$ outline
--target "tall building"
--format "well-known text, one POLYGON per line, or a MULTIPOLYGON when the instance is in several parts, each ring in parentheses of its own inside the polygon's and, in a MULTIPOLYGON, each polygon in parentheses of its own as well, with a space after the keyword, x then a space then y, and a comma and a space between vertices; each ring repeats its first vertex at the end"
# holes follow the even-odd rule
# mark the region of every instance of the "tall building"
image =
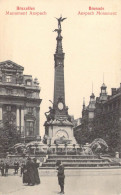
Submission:
POLYGON ((55 29, 56 33, 57 31, 57 36, 56 41, 57 39, 57 44, 56 51, 54 55, 55 66, 54 85, 54 92, 53 105, 52 109, 50 106, 50 111, 45 113, 47 120, 45 123, 45 136, 47 140, 47 143, 54 144, 58 142, 60 143, 64 143, 66 142, 76 144, 76 141, 73 135, 73 124, 71 120, 71 116, 68 115, 68 108, 65 103, 65 96, 64 77, 64 55, 62 45, 62 40, 61 31, 62 33, 61 22, 65 19, 61 17, 58 20, 58 29, 55 29))
POLYGON ((76 139, 82 142, 84 140, 82 140, 83 138, 86 142, 90 142, 96 138, 100 138, 104 139, 107 143, 111 151, 120 151, 121 153, 121 83, 119 88, 112 88, 112 92, 111 95, 107 95, 107 88, 105 84, 103 83, 101 87, 101 91, 99 97, 96 97, 96 101, 93 93, 92 96, 91 94, 89 104, 86 108, 85 103, 83 103, 82 118, 82 122, 80 126, 79 127, 75 127, 75 135, 76 139))
POLYGON ((112 92, 111 95, 107 95, 106 88, 106 87, 103 83, 103 85, 101 88, 101 92, 100 97, 97 97, 96 100, 96 105, 94 123, 94 129, 95 135, 104 139, 107 143, 112 151, 116 151, 116 150, 121 152, 121 85, 120 83, 120 87, 116 89, 117 88, 112 88, 112 92), (102 88, 103 86, 103 90, 102 92, 102 88))
POLYGON ((82 124, 83 128, 88 129, 90 131, 92 131, 93 127, 93 123, 95 115, 95 103, 96 105, 95 96, 93 92, 92 93, 90 97, 89 105, 87 106, 85 106, 85 102, 83 99, 83 103, 82 118, 82 124))
POLYGON ((38 135, 39 137, 40 125, 40 104, 42 100, 40 99, 39 94, 40 96, 40 91, 39 84, 37 78, 33 79, 31 75, 25 75, 23 74, 24 68, 21 66, 9 60, 5 61, 0 63, 0 124, 4 127, 5 122, 8 122, 8 124, 13 125, 20 134, 21 135, 21 139, 27 142, 30 141, 35 140, 38 135))

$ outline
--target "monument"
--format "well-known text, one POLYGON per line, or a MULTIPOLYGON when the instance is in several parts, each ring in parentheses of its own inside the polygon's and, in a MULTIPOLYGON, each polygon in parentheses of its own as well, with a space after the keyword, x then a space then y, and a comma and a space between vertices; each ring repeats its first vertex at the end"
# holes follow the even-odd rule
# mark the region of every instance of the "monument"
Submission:
POLYGON ((55 66, 54 85, 54 96, 52 104, 53 104, 52 107, 49 107, 49 111, 45 113, 47 119, 44 125, 45 127, 45 135, 46 143, 49 144, 68 144, 72 145, 76 144, 76 141, 73 134, 73 125, 71 120, 71 116, 68 113, 68 108, 65 103, 65 96, 64 77, 64 59, 65 53, 63 53, 62 43, 62 39, 63 37, 61 35, 62 30, 61 26, 61 22, 62 22, 67 18, 65 18, 59 17, 61 18, 56 18, 58 22, 58 28, 53 31, 56 32, 57 32, 57 36, 56 41, 57 39, 57 44, 56 51, 54 55, 55 66))

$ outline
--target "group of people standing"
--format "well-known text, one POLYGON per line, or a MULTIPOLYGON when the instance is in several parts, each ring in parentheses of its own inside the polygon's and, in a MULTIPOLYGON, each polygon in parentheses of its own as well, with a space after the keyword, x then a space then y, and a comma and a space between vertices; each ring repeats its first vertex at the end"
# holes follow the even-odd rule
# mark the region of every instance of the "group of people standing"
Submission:
MULTIPOLYGON (((10 163, 3 161, 5 160, 1 160, 0 164, 1 176, 8 176, 8 171, 11 167, 12 166, 8 164, 10 163)), ((14 174, 18 174, 19 166, 18 160, 17 162, 15 159, 15 161, 12 168, 14 169, 14 174)))
POLYGON ((2 159, 0 163, 1 176, 7 176, 8 174, 8 172, 9 166, 7 162, 5 164, 2 159))
POLYGON ((29 157, 28 158, 26 163, 23 167, 23 183, 25 183, 32 186, 35 185, 40 184, 39 172, 38 171, 39 163, 37 163, 37 159, 36 158, 32 159, 29 157))
MULTIPOLYGON (((32 186, 38 184, 40 184, 39 172, 38 171, 39 163, 37 163, 37 159, 36 158, 32 159, 29 157, 27 160, 26 165, 23 166, 23 183, 27 183, 27 184, 32 186)), ((62 163, 62 161, 58 160, 56 163, 57 169, 58 183, 60 186, 61 191, 59 192, 62 194, 64 194, 64 179, 65 181, 64 167, 62 163)))
MULTIPOLYGON (((35 158, 31 159, 33 158, 28 157, 26 161, 27 162, 23 162, 20 167, 21 167, 21 176, 23 176, 23 183, 26 184, 33 186, 39 184, 40 184, 40 179, 38 170, 39 164, 37 161, 37 159, 35 158)), ((57 169, 58 183, 60 186, 61 191, 59 192, 62 194, 64 194, 64 179, 65 181, 64 167, 61 161, 59 159, 56 163, 57 169)), ((8 172, 9 166, 6 162, 5 164, 1 159, 0 165, 1 175, 3 176, 7 174, 8 172)), ((20 164, 16 161, 15 160, 14 165, 15 173, 18 173, 19 165, 20 164)))
MULTIPOLYGON (((29 157, 27 160, 26 164, 23 167, 23 183, 27 183, 27 184, 32 186, 38 184, 40 184, 39 172, 38 171, 39 163, 37 163, 37 159, 36 158, 32 159, 29 157)), ((61 161, 59 159, 56 163, 57 169, 58 183, 60 186, 61 191, 59 192, 62 194, 64 194, 64 179, 65 181, 64 167, 61 161)))

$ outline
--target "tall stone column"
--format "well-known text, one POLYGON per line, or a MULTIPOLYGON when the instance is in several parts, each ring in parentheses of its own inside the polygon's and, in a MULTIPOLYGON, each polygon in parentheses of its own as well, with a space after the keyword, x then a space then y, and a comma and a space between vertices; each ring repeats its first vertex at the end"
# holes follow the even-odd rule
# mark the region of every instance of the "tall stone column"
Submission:
POLYGON ((22 133, 24 133, 25 136, 25 133, 24 122, 24 108, 22 106, 21 111, 21 129, 22 133), (23 132, 23 131, 24 131, 24 132, 23 132))
POLYGON ((19 130, 20 126, 20 109, 21 108, 17 107, 16 116, 16 122, 17 130, 19 130))
POLYGON ((2 120, 2 106, 0 104, 0 120, 2 120))
POLYGON ((35 136, 40 135, 40 120, 39 122, 40 114, 40 108, 38 107, 36 107, 36 120, 35 133, 34 131, 35 135, 35 136))

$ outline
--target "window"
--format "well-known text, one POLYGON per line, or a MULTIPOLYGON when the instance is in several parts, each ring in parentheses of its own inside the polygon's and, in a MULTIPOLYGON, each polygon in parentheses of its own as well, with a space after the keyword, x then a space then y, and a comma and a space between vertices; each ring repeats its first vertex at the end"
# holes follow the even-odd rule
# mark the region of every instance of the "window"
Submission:
POLYGON ((6 76, 6 82, 10 82, 8 83, 12 82, 12 77, 10 76, 6 76))
POLYGON ((33 107, 28 107, 27 110, 28 113, 32 113, 33 111, 33 107))
POLYGON ((31 86, 31 80, 27 80, 26 83, 27 86, 31 86))
POLYGON ((11 111, 11 106, 8 105, 7 107, 6 105, 6 109, 7 111, 11 111))
POLYGON ((29 136, 33 136, 34 134, 34 122, 32 121, 26 121, 26 135, 29 136))
POLYGON ((26 94, 28 98, 31 98, 33 94, 32 91, 27 91, 26 94))
POLYGON ((106 90, 104 89, 102 89, 102 94, 106 94, 106 90))
POLYGON ((12 89, 7 89, 7 94, 10 95, 14 92, 13 91, 12 89))
POLYGON ((94 118, 94 112, 89 112, 89 118, 92 119, 94 118))

